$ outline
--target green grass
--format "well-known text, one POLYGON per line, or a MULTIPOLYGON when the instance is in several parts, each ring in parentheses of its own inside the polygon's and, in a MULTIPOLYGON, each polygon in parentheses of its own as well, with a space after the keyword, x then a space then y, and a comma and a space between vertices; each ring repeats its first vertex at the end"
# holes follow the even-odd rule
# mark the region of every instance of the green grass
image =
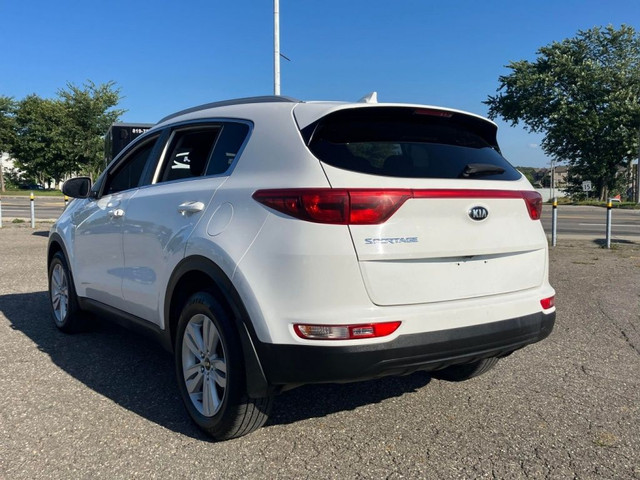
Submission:
POLYGON ((32 193, 37 197, 45 196, 52 197, 62 197, 63 193, 59 190, 32 190, 10 189, 6 189, 6 192, 0 192, 0 196, 28 196, 32 193))

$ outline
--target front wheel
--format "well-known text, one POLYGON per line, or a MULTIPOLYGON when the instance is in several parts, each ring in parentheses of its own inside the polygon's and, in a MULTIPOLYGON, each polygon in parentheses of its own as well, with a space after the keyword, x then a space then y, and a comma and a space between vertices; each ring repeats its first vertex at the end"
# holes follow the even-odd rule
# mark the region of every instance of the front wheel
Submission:
POLYGON ((246 389, 243 358, 239 338, 232 321, 222 307, 210 293, 200 291, 189 298, 180 314, 175 344, 175 355, 176 371, 180 392, 188 412, 197 425, 217 440, 225 440, 245 435, 261 427, 267 421, 273 397, 254 399, 248 397, 246 389))
POLYGON ((49 265, 48 279, 49 281, 49 294, 51 309, 51 314, 57 328, 67 333, 72 333, 82 329, 84 325, 84 319, 81 311, 79 307, 77 297, 69 268, 65 257, 63 253, 59 251, 53 255, 52 259, 49 265))

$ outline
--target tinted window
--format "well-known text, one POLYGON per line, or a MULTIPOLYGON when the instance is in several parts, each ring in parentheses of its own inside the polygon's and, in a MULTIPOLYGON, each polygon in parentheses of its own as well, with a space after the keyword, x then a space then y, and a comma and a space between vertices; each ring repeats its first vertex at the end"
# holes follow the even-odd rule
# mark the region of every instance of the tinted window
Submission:
POLYGON ((192 128, 176 131, 169 147, 169 153, 160 178, 161 182, 201 176, 205 173, 206 169, 213 146, 220 131, 220 127, 206 127, 192 128))
POLYGON ((462 178, 515 180, 522 176, 500 155, 495 139, 495 127, 486 121, 465 115, 425 109, 380 107, 345 110, 329 115, 303 131, 303 136, 308 138, 310 150, 322 161, 339 168, 376 175, 415 178, 462 178))
POLYGON ((249 131, 248 125, 239 123, 227 123, 222 126, 222 130, 217 141, 209 164, 207 170, 207 175, 221 174, 227 171, 229 167, 233 162, 249 131))
POLYGON ((111 194, 137 187, 139 186, 141 177, 150 156, 156 143, 157 137, 155 137, 134 150, 126 156, 113 173, 109 175, 105 187, 104 194, 111 194))

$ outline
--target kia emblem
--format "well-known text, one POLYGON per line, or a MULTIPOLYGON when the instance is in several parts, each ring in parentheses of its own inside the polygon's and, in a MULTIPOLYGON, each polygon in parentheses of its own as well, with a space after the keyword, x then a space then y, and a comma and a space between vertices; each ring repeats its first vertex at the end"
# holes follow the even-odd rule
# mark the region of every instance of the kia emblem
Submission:
POLYGON ((471 208, 470 208, 468 212, 469 217, 473 220, 476 221, 481 221, 487 218, 489 213, 487 209, 485 207, 479 206, 475 206, 471 208))

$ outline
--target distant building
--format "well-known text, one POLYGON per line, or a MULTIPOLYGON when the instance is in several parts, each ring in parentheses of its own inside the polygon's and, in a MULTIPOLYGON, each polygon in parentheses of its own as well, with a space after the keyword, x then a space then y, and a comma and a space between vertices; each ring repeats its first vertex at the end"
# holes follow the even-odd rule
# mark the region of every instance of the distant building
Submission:
POLYGON ((4 170, 5 171, 10 169, 14 169, 14 159, 10 157, 11 156, 7 153, 4 152, 0 153, 0 164, 4 170))
POLYGON ((567 185, 568 181, 568 177, 569 167, 565 166, 557 166, 554 170, 554 183, 556 188, 561 189, 565 189, 567 185))
POLYGON ((4 152, 0 152, 0 173, 2 176, 2 185, 6 188, 10 176, 12 176, 17 170, 14 164, 14 160, 9 154, 4 152))
POLYGON ((133 140, 150 129, 155 124, 145 123, 114 123, 109 129, 105 137, 105 165, 107 165, 133 140))

